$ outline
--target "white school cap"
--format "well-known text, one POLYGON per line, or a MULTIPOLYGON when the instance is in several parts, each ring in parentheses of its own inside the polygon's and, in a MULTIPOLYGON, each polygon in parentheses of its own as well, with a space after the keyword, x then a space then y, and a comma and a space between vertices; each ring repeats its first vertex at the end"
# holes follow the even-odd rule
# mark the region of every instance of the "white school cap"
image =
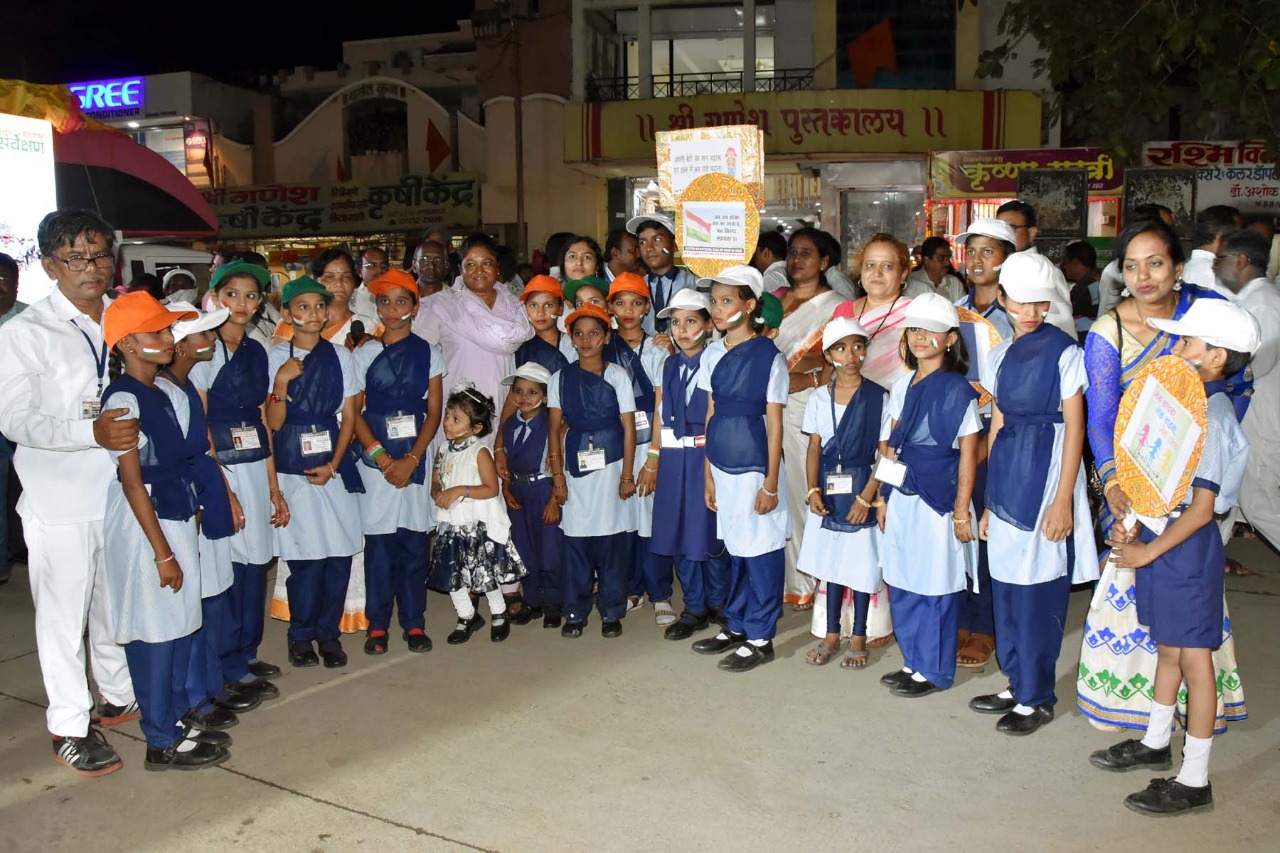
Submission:
MULTIPOLYGON (((217 328, 227 321, 230 313, 229 309, 225 307, 220 307, 212 311, 200 314, 194 319, 177 321, 172 328, 175 344, 192 334, 217 328)), ((179 313, 199 312, 191 303, 180 301, 167 303, 166 308, 172 312, 179 313)))
POLYGON ((764 288, 762 273, 750 265, 734 265, 715 275, 698 279, 697 288, 708 291, 714 284, 721 284, 733 286, 744 286, 750 288, 757 300, 762 296, 764 288))
POLYGON ((993 218, 980 218, 971 223, 968 230, 957 235, 955 241, 963 245, 970 236, 983 236, 1007 242, 1016 246, 1017 242, 1015 229, 1006 222, 993 218))
POLYGON ((662 214, 655 213, 636 216, 629 219, 626 226, 626 230, 634 236, 639 237, 639 230, 642 225, 647 222, 656 222, 664 226, 674 237, 675 231, 675 227, 673 221, 669 216, 662 214))
POLYGON ((822 347, 824 351, 843 338, 853 335, 869 338, 867 330, 855 319, 851 317, 839 317, 828 322, 822 332, 822 347))
POLYGON ((1180 336, 1191 336, 1199 339, 1211 346, 1251 354, 1255 353, 1261 344, 1261 333, 1259 323, 1249 311, 1225 299, 1201 298, 1195 301, 1180 319, 1148 319, 1147 324, 1161 331, 1180 336))
POLYGON ((550 384, 551 374, 545 367, 535 362, 530 361, 521 365, 511 374, 501 380, 502 386, 512 386, 517 379, 526 379, 546 386, 550 384))
POLYGON ((999 282, 1009 297, 1020 303, 1053 302, 1061 298, 1062 292, 1068 292, 1064 275, 1058 267, 1046 257, 1037 253, 1019 252, 1008 257, 1000 269, 999 282))
POLYGON ((949 300, 937 293, 925 293, 912 299, 908 305, 903 323, 903 328, 919 328, 938 333, 943 333, 959 327, 960 323, 956 308, 949 300))
POLYGON ((671 298, 667 306, 657 314, 657 319, 668 319, 675 310, 711 311, 709 297, 704 293, 692 288, 685 288, 676 292, 671 298))

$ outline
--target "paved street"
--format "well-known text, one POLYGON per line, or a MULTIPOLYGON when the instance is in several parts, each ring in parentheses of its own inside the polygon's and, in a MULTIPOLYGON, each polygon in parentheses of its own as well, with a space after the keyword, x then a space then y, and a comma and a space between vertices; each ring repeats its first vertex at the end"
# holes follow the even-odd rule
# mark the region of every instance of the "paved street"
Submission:
MULTIPOLYGON (((76 777, 51 761, 24 566, 0 592, 0 779, 0 851, 380 850, 625 851, 680 849, 716 851, 1061 850, 1111 849, 1273 851, 1280 828, 1280 685, 1274 675, 1280 664, 1280 561, 1255 542, 1237 540, 1230 550, 1262 574, 1228 581, 1240 664, 1251 716, 1215 742, 1212 766, 1216 811, 1167 821, 1139 817, 1122 807, 1123 796, 1145 786, 1150 774, 1108 775, 1089 766, 1086 755, 1123 737, 1094 730, 1074 709, 1074 677, 1087 594, 1073 595, 1070 631, 1059 667, 1059 719, 1033 737, 1017 740, 994 732, 994 719, 967 711, 968 699, 1005 686, 994 665, 979 673, 962 671, 954 690, 917 700, 892 698, 876 680, 901 660, 896 647, 873 655, 871 668, 859 673, 805 666, 808 618, 785 611, 775 662, 745 677, 719 673, 712 660, 662 640, 649 607, 632 615, 620 640, 603 640, 596 619, 580 641, 535 626, 517 628, 504 646, 489 643, 486 630, 462 648, 443 643, 454 619, 446 598, 431 596, 427 627, 437 646, 426 656, 410 655, 396 636, 385 658, 365 657, 357 637, 347 639, 352 664, 344 670, 285 671, 281 698, 241 718, 229 764, 204 773, 148 773, 142 769, 143 744, 136 722, 109 733, 126 762, 123 771, 97 780, 76 777)), ((284 625, 271 623, 263 656, 284 662, 284 625)))

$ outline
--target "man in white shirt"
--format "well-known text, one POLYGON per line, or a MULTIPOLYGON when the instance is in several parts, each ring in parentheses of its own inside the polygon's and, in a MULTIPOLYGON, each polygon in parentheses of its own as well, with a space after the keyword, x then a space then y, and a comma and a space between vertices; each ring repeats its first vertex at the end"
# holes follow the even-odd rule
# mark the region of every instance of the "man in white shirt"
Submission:
POLYGON ((1240 494, 1239 509, 1246 521, 1274 547, 1280 547, 1280 366, 1280 293, 1265 275, 1270 249, 1270 241, 1254 230, 1246 229, 1229 233, 1220 240, 1215 260, 1218 279, 1236 303, 1251 313, 1261 328, 1261 345, 1251 361, 1254 383, 1252 398, 1242 426, 1251 446, 1240 494))
POLYGON ((368 289, 368 284, 390 269, 389 258, 383 247, 374 245, 362 250, 359 256, 359 275, 362 283, 355 289, 349 304, 353 313, 364 316, 377 317, 376 301, 368 289))
POLYGON ((1259 232, 1269 241, 1270 248, 1268 265, 1266 269, 1266 276, 1274 282, 1280 274, 1280 234, 1276 230, 1274 217, 1268 214, 1254 213, 1243 215, 1244 228, 1249 228, 1259 232))
POLYGON ((1215 273, 1215 256, 1219 250, 1219 244, 1224 236, 1242 227, 1242 217, 1236 208, 1223 205, 1213 205, 1199 212, 1196 218, 1196 241, 1198 248, 1192 250, 1184 265, 1182 276, 1183 281, 1214 291, 1227 298, 1232 298, 1233 294, 1220 284, 1215 273))
POLYGON ((762 232, 759 236, 755 252, 750 264, 762 273, 764 280, 764 293, 774 293, 781 288, 790 287, 786 263, 788 244, 786 237, 776 230, 762 232))
POLYGON ((126 451, 138 445, 137 419, 114 420, 127 412, 122 409, 99 412, 102 393, 109 380, 102 319, 114 267, 114 233, 111 226, 89 211, 56 211, 42 219, 37 234, 44 272, 58 284, 52 293, 0 328, 0 430, 18 446, 13 462, 24 489, 18 507, 27 541, 38 653, 49 704, 46 716, 56 761, 83 775, 100 776, 120 769, 121 760, 90 719, 93 703, 85 671, 84 637, 87 625, 93 677, 103 697, 98 723, 108 726, 140 717, 122 646, 116 644, 103 567, 103 522, 108 484, 116 472, 107 450, 126 451))
POLYGON ((612 231, 608 234, 604 250, 605 261, 604 266, 604 276, 610 284, 616 276, 624 272, 632 272, 643 276, 647 273, 639 258, 639 247, 637 238, 623 227, 612 231))

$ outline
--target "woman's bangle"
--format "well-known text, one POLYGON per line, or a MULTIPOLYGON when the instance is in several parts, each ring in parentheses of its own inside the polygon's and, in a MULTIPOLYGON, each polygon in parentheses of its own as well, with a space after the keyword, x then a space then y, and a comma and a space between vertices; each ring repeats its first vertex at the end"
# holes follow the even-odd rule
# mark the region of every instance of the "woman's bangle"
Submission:
POLYGON ((882 498, 879 499, 870 505, 873 508, 879 508, 886 507, 887 505, 886 501, 882 498))
POLYGON ((621 482, 625 483, 629 483, 634 482, 634 477, 630 475, 623 475, 621 478, 621 482))
POLYGON ((565 478, 565 475, 562 473, 552 473, 551 475, 552 479, 557 478, 555 477, 565 478))
POLYGON ((867 501, 860 494, 855 496, 855 499, 858 504, 864 507, 869 509, 873 507, 873 504, 867 501))
POLYGON ((821 487, 814 486, 807 491, 805 495, 805 501, 810 497, 816 493, 820 494, 822 491, 821 487))
POLYGON ((495 446, 494 451, 495 455, 499 453, 505 453, 505 447, 501 446, 495 446))
POLYGON ((774 498, 778 497, 778 491, 770 492, 762 483, 760 490, 764 492, 768 496, 774 498))
POLYGON ((168 562, 176 560, 175 553, 171 553, 166 557, 161 559, 157 559, 153 562, 158 566, 168 562))
POLYGON ((660 456, 660 451, 654 448, 650 448, 647 452, 647 456, 652 458, 656 458, 660 456))
POLYGON ((966 518, 962 519, 953 517, 953 524, 968 524, 971 522, 971 518, 966 518))
POLYGON ((410 451, 405 455, 415 460, 415 464, 420 464, 421 461, 419 457, 410 451))
POLYGON ((371 461, 376 459, 379 454, 386 453, 386 449, 379 444, 374 446, 372 450, 367 451, 369 457, 371 461))
POLYGON ((657 473, 657 467, 652 468, 647 464, 642 466, 642 470, 651 473, 657 473))
POLYGON ((331 461, 328 465, 331 472, 331 477, 336 477, 337 473, 336 469, 333 463, 331 461))

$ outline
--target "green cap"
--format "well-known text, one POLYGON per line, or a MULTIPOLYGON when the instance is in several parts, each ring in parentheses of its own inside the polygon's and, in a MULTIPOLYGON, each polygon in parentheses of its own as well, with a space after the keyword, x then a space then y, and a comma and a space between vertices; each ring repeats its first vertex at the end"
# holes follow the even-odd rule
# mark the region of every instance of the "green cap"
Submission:
POLYGON ((577 291, 582 287, 591 287, 599 290, 603 296, 607 299, 609 291, 609 283, 604 279, 595 275, 567 282, 563 285, 564 300, 571 305, 574 304, 577 291))
POLYGON ((771 293, 765 292, 762 296, 762 318, 764 323, 771 328, 778 328, 782 325, 784 312, 781 301, 771 293))
POLYGON ((315 294, 323 296, 327 304, 332 301, 333 295, 321 284, 312 277, 304 275, 285 284, 281 297, 281 305, 286 306, 296 297, 306 294, 315 294))
POLYGON ((223 281, 233 276, 246 275, 255 279, 259 284, 261 288, 265 290, 270 279, 270 272, 257 264, 253 264, 243 261, 234 261, 220 265, 210 278, 210 289, 217 290, 223 281))

